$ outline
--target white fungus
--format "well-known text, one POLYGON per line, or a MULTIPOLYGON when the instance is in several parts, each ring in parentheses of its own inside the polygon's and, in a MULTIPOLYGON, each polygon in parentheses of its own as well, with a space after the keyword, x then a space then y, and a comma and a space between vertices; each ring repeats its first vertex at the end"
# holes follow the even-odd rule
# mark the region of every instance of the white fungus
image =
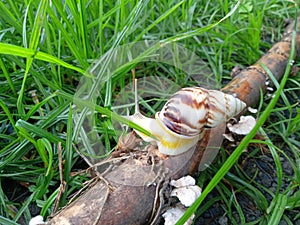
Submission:
POLYGON ((254 117, 252 116, 242 116, 241 115, 240 120, 237 124, 233 125, 231 124, 227 124, 228 129, 232 132, 238 134, 242 135, 246 135, 252 130, 256 123, 256 121, 254 117))
MULTIPOLYGON (((169 209, 162 215, 165 221, 164 225, 172 225, 176 224, 176 223, 182 216, 185 212, 187 210, 181 207, 177 206, 178 207, 171 208, 169 209)), ((194 213, 188 220, 188 221, 183 224, 186 225, 191 225, 193 222, 193 218, 195 217, 194 213)))
POLYGON ((188 175, 188 176, 181 177, 180 179, 176 180, 172 180, 170 181, 170 185, 176 187, 183 187, 193 185, 195 185, 196 182, 194 178, 188 175))
POLYGON ((30 220, 29 225, 36 225, 45 224, 44 220, 43 222, 43 217, 40 215, 34 217, 30 220))
MULTIPOLYGON (((182 216, 185 212, 186 210, 187 209, 183 206, 188 207, 193 204, 196 199, 201 195, 201 191, 202 191, 200 187, 196 185, 195 186, 196 182, 194 178, 190 176, 186 176, 176 180, 172 180, 170 181, 170 185, 176 187, 171 191, 171 196, 174 196, 178 198, 180 202, 174 207, 169 209, 162 215, 165 220, 165 225, 174 225, 182 216)), ((194 213, 184 225, 188 225, 192 224, 194 216, 194 213)))
POLYGON ((201 191, 202 191, 200 187, 196 185, 192 185, 194 186, 188 186, 176 188, 171 192, 171 196, 173 196, 177 197, 182 204, 187 207, 191 206, 197 198, 201 195, 201 191))
POLYGON ((258 110, 251 107, 248 107, 248 111, 252 113, 257 113, 258 110))
POLYGON ((224 137, 228 140, 232 142, 234 142, 235 141, 231 133, 229 134, 223 134, 224 137))

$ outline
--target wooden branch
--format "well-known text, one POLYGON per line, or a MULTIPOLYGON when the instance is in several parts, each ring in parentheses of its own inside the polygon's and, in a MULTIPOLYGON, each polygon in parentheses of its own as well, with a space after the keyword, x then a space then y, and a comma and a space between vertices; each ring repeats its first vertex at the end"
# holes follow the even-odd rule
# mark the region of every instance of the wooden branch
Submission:
MULTIPOLYGON (((161 205, 159 191, 163 191, 163 183, 167 181, 171 178, 178 178, 188 174, 192 174, 197 171, 201 160, 203 160, 203 153, 209 140, 216 143, 222 141, 222 129, 214 128, 207 132, 202 140, 197 145, 195 151, 189 151, 180 155, 165 158, 161 158, 153 165, 155 158, 151 158, 152 164, 146 163, 147 159, 135 159, 131 157, 127 160, 115 164, 115 168, 107 173, 104 178, 113 188, 109 188, 106 183, 101 180, 89 190, 51 219, 47 224, 63 224, 82 225, 97 224, 101 225, 112 224, 122 225, 133 224, 149 224, 154 207, 155 211, 154 215, 158 213, 161 205)), ((290 51, 292 34, 294 24, 292 21, 287 27, 286 31, 281 41, 277 43, 263 56, 253 65, 242 70, 234 76, 233 80, 221 90, 233 94, 245 102, 248 106, 252 106, 258 103, 260 98, 260 90, 266 91, 266 83, 269 79, 265 70, 263 69, 262 64, 266 66, 273 74, 277 80, 281 80, 287 64, 290 51)), ((298 31, 297 36, 296 47, 298 53, 300 44, 300 35, 298 31)), ((297 31, 300 30, 300 16, 297 25, 297 31)))

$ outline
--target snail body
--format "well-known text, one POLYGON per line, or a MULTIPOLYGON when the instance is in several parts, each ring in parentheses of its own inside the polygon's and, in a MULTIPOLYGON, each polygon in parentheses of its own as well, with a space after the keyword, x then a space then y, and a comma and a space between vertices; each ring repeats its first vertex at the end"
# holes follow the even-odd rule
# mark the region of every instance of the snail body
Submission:
POLYGON ((156 142, 159 151, 164 154, 169 155, 177 155, 186 151, 196 144, 202 137, 204 129, 214 127, 222 123, 239 114, 246 106, 244 102, 233 96, 216 90, 209 90, 198 87, 190 87, 188 88, 184 88, 175 93, 166 103, 160 112, 157 112, 154 119, 143 116, 140 112, 139 112, 136 93, 136 111, 134 115, 126 117, 126 118, 139 125, 150 132, 156 139, 151 138, 140 132, 136 131, 139 136, 146 142, 156 142))

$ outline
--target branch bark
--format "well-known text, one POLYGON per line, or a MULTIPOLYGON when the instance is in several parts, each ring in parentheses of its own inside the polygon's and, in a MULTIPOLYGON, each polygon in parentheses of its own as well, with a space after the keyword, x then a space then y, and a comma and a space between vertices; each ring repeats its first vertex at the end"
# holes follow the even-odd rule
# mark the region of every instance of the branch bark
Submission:
MULTIPOLYGON (((124 161, 119 161, 112 170, 107 173, 104 178, 113 188, 111 189, 102 179, 88 191, 52 218, 47 224, 70 224, 74 225, 91 224, 115 224, 119 225, 136 224, 149 224, 152 219, 151 215, 157 215, 160 211, 159 209, 162 205, 162 200, 158 192, 163 192, 164 183, 171 178, 174 179, 197 172, 201 161, 208 156, 203 154, 209 140, 217 143, 221 141, 222 133, 222 129, 215 128, 205 133, 204 137, 197 145, 195 151, 189 151, 178 156, 167 157, 166 159, 151 158, 152 162, 151 166, 144 162, 150 159, 149 158, 135 159, 132 157, 124 161), (154 164, 153 160, 158 160, 154 164)), ((291 46, 292 32, 294 28, 294 22, 290 22, 280 42, 276 43, 272 48, 253 65, 242 70, 234 76, 232 81, 225 86, 222 91, 235 95, 242 100, 249 106, 253 106, 259 102, 261 89, 265 93, 267 87, 266 83, 269 79, 267 74, 262 65, 265 65, 272 73, 277 80, 281 80, 287 64, 291 46)), ((300 18, 299 16, 297 26, 296 52, 299 53, 300 39, 300 18)))

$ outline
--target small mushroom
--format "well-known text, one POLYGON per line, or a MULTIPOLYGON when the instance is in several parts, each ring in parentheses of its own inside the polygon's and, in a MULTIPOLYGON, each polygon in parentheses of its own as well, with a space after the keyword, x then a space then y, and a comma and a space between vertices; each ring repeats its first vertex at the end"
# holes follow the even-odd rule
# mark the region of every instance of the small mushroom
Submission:
POLYGON ((191 206, 197 198, 201 195, 201 191, 202 191, 200 187, 196 185, 191 185, 193 186, 188 186, 176 188, 171 192, 171 196, 173 196, 177 197, 182 204, 187 207, 191 206))
POLYGON ((248 111, 252 113, 257 113, 258 110, 251 107, 248 107, 248 111))
POLYGON ((234 142, 235 141, 231 133, 229 134, 223 134, 224 137, 231 142, 234 142))
POLYGON ((43 222, 43 217, 40 215, 38 215, 34 217, 30 220, 29 225, 36 225, 45 224, 44 220, 43 222))
MULTIPOLYGON (((175 206, 177 207, 170 208, 162 215, 165 221, 164 225, 172 225, 176 224, 177 221, 182 217, 186 210, 186 209, 183 208, 179 206, 175 206)), ((191 225, 193 222, 193 218, 195 217, 194 213, 184 224, 185 225, 191 225)))
POLYGON ((232 132, 238 134, 243 135, 247 135, 252 130, 256 123, 256 121, 254 117, 252 116, 242 116, 241 115, 240 120, 237 124, 233 125, 231 124, 227 124, 228 129, 232 132))
MULTIPOLYGON (((176 207, 171 208, 169 209, 162 215, 165 220, 165 225, 174 225, 182 216, 185 213, 186 209, 185 207, 188 207, 193 204, 194 201, 201 195, 201 191, 202 191, 200 187, 196 185, 195 186, 196 182, 194 178, 190 176, 184 176, 177 180, 171 180, 170 185, 175 187, 171 193, 171 196, 175 196, 179 199, 180 203, 177 203, 176 207)), ((184 225, 191 225, 195 216, 194 213, 184 225)))
POLYGON ((182 204, 187 207, 188 207, 193 204, 194 201, 201 195, 201 191, 202 191, 200 187, 196 185, 195 186, 196 182, 194 178, 190 176, 185 176, 177 180, 172 180, 169 184, 175 187, 177 187, 171 192, 171 196, 177 197, 182 204))
POLYGON ((196 182, 194 178, 190 176, 184 176, 177 180, 172 180, 170 181, 170 185, 176 187, 182 187, 186 186, 195 185, 196 182))

